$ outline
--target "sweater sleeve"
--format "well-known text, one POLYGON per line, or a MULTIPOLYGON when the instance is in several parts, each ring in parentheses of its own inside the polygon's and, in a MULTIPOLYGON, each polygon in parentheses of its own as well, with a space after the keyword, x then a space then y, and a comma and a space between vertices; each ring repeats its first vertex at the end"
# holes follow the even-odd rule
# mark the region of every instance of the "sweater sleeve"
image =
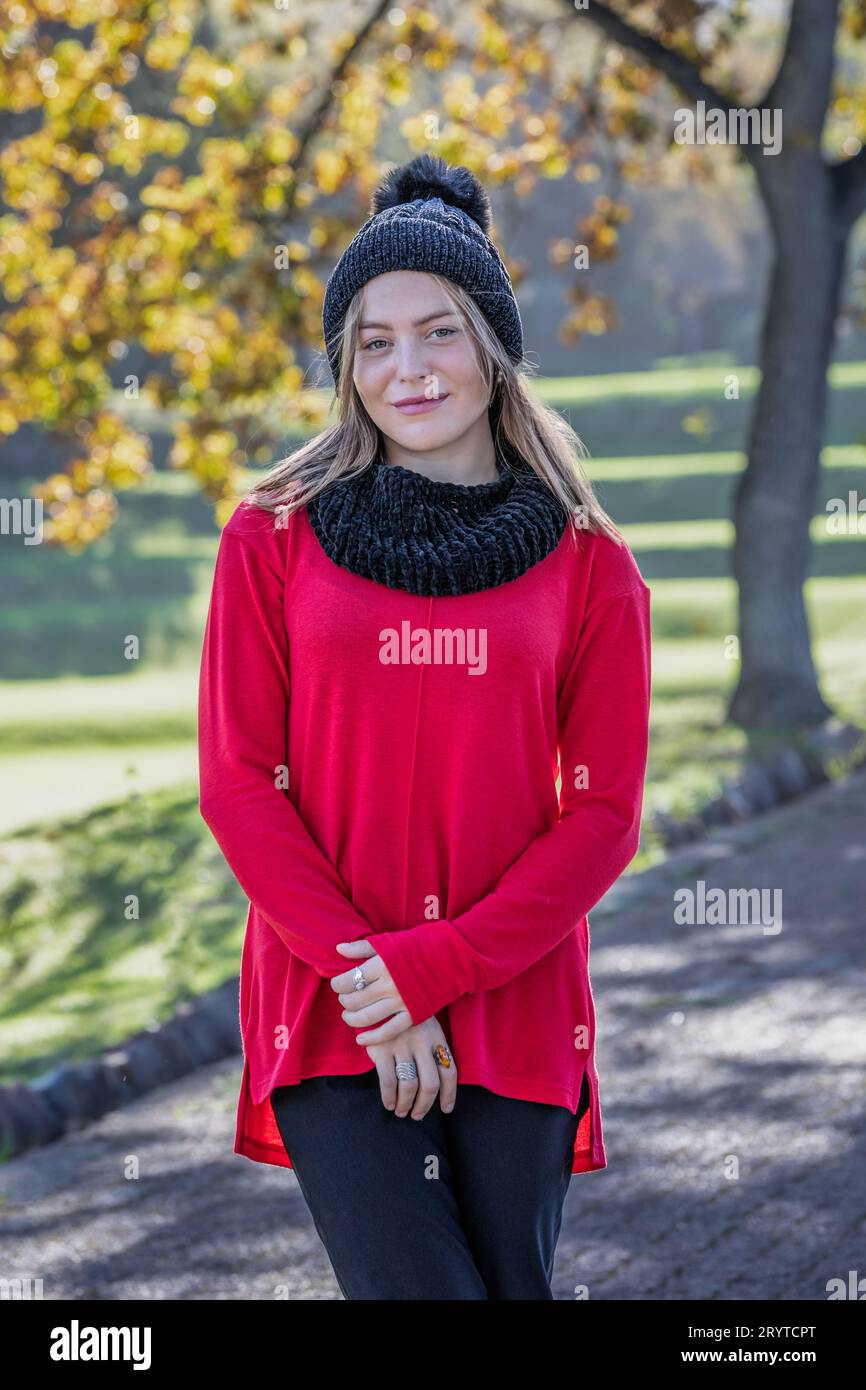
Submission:
POLYGON ((288 948, 325 978, 344 972, 352 964, 335 950, 335 943, 366 937, 373 929, 354 907, 342 878, 309 833, 278 774, 287 767, 287 716, 290 687, 287 635, 283 613, 284 564, 271 515, 259 509, 257 518, 237 525, 233 516, 221 533, 201 655, 198 707, 199 809, 243 891, 288 948))
POLYGON ((561 773, 560 818, 553 827, 536 838, 503 873, 490 893, 462 914, 379 935, 373 939, 416 1026, 462 995, 497 988, 530 967, 565 939, 609 889, 637 852, 647 754, 650 687, 649 590, 642 580, 628 592, 602 599, 589 612, 558 694, 557 719, 561 773))

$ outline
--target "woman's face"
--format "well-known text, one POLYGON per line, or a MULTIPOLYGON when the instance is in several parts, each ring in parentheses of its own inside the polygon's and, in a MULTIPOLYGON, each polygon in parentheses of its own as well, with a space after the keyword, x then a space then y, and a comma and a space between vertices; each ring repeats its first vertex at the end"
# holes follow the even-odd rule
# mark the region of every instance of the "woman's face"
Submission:
POLYGON ((354 383, 369 415, 385 436, 407 451, 424 453, 450 446, 468 434, 490 435, 487 414, 489 399, 476 361, 472 341, 435 282, 427 273, 401 270, 381 275, 366 283, 353 371, 354 383))

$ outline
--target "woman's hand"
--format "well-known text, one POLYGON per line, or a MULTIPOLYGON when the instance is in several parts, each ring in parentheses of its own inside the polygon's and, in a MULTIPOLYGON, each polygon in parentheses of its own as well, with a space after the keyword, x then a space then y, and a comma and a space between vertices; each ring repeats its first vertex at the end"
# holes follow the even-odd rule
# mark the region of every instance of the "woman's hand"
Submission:
POLYGON ((408 1029, 395 1040, 367 1046, 368 1053, 377 1066, 383 1105, 400 1117, 405 1117, 411 1107, 412 1119, 420 1120, 429 1110, 439 1094, 441 1110, 447 1114, 454 1108, 457 1091, 457 1070, 452 1056, 450 1067, 439 1066, 431 1051, 438 1043, 448 1044, 438 1019, 432 1017, 419 1025, 408 1029), (419 1079, 410 1081, 396 1077, 396 1062, 415 1060, 419 1079))
POLYGON ((362 939, 352 942, 338 944, 336 948, 342 954, 364 962, 364 975, 368 983, 363 990, 356 990, 352 982, 355 967, 331 979, 330 984, 339 997, 344 1009, 343 1018, 351 1027, 370 1029, 356 1036, 356 1042, 367 1046, 393 1040, 414 1026, 411 1017, 384 963, 368 940, 362 939), (380 1028, 369 1027, 386 1019, 380 1028))

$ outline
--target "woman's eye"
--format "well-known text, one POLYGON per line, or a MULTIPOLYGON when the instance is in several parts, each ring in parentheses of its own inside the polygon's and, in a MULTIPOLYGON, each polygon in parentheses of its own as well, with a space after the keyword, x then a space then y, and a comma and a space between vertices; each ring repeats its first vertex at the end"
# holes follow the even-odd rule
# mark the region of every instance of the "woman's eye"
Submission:
MULTIPOLYGON (((449 336, 457 334, 458 330, 447 326, 442 326, 431 330, 431 335, 441 333, 449 336)), ((387 341, 383 339, 370 340, 370 341, 363 345, 362 351, 368 351, 387 341)))

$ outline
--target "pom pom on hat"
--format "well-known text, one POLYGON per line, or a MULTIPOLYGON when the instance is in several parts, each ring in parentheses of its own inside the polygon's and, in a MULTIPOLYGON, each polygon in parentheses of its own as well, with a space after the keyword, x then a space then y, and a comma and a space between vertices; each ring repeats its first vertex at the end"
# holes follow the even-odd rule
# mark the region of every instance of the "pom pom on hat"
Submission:
POLYGON ((391 171, 384 178, 372 196, 370 211, 373 216, 386 209, 415 201, 439 197, 444 203, 458 208, 472 218, 485 233, 489 233, 492 219, 489 200, 485 190, 475 175, 464 166, 450 166, 440 157, 423 153, 410 162, 391 171))

